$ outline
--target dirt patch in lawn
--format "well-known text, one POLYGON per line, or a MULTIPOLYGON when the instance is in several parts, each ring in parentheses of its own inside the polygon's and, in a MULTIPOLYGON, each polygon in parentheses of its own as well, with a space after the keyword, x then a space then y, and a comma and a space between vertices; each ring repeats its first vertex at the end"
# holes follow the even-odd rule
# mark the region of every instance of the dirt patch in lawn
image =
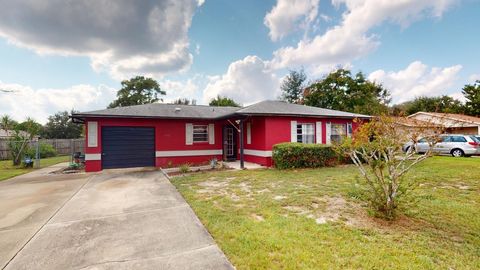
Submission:
POLYGON ((314 219, 316 223, 320 225, 329 223, 334 224, 342 224, 351 227, 361 229, 371 229, 383 231, 398 230, 414 230, 432 226, 424 221, 410 218, 406 216, 399 216, 395 221, 389 221, 371 216, 368 212, 366 206, 359 203, 360 202, 349 201, 340 196, 324 196, 322 197, 315 197, 309 207, 303 206, 294 206, 288 205, 282 207, 287 211, 298 215, 302 215, 308 218, 314 219))

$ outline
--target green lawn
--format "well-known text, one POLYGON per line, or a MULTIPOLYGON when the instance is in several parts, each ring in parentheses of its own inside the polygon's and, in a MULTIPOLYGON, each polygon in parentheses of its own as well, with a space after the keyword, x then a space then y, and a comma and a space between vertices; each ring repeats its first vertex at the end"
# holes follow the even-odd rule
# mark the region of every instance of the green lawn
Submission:
MULTIPOLYGON (((12 177, 30 172, 34 170, 35 169, 29 168, 25 168, 22 166, 13 166, 11 160, 4 160, 0 161, 0 181, 3 180, 8 179, 12 177)), ((59 156, 55 157, 42 159, 40 161, 40 166, 41 168, 50 166, 59 163, 63 162, 67 162, 70 160, 70 156, 59 156)))
POLYGON ((434 157, 423 163, 407 176, 417 178, 421 185, 412 193, 421 199, 411 207, 396 222, 386 222, 372 217, 364 204, 355 198, 354 186, 357 169, 352 165, 333 168, 279 171, 274 169, 249 171, 224 171, 203 173, 172 178, 172 182, 186 199, 233 264, 239 269, 480 269, 480 158, 466 158, 434 157))

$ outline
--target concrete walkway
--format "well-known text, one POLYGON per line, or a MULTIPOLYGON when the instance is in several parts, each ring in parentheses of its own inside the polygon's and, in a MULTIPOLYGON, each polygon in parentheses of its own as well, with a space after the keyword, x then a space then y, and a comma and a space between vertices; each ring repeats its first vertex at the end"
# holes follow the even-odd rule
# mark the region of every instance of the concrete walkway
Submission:
MULTIPOLYGON (((244 168, 247 169, 265 169, 266 167, 256 163, 246 162, 244 162, 244 168)), ((238 160, 236 161, 228 162, 224 162, 225 165, 235 170, 241 170, 240 165, 240 161, 238 160)))
POLYGON ((98 174, 44 175, 24 175, 11 180, 0 182, 0 268, 5 269, 234 269, 189 206, 160 171, 117 170, 98 174))

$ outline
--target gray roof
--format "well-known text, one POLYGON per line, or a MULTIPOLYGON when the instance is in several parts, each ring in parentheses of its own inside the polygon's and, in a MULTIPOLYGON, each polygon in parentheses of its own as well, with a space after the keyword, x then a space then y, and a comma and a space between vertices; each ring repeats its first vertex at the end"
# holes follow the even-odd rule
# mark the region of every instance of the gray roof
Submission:
POLYGON ((370 118, 370 116, 340 111, 321 108, 303 105, 287 103, 282 101, 278 101, 266 100, 246 107, 236 111, 237 114, 256 115, 288 115, 311 116, 320 116, 352 118, 370 118))
POLYGON ((75 118, 88 117, 111 117, 156 118, 181 118, 212 119, 221 118, 232 114, 240 108, 236 107, 220 107, 196 105, 185 105, 169 104, 154 103, 150 104, 140 105, 122 107, 86 112, 78 113, 71 115, 75 118))
POLYGON ((345 118, 369 118, 370 116, 320 108, 302 105, 288 103, 281 101, 275 101, 267 100, 243 108, 235 107, 220 107, 214 106, 192 105, 163 104, 159 103, 122 107, 72 114, 72 118, 101 117, 107 117, 146 118, 165 118, 212 119, 226 118, 230 116, 241 115, 277 115, 300 116, 306 116, 313 117, 317 116, 345 118))

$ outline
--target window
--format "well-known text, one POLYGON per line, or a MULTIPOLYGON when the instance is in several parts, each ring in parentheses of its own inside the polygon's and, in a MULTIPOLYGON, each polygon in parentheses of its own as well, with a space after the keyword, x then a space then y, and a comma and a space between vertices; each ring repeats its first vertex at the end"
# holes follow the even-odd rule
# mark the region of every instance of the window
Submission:
POLYGON ((193 125, 193 142, 208 142, 208 125, 193 125))
POLYGON ((297 124, 297 142, 302 143, 314 143, 314 125, 312 124, 297 124))
POLYGON ((450 142, 466 142, 468 141, 464 138, 466 137, 461 136, 451 136, 450 142))
POLYGON ((331 124, 331 137, 330 135, 331 142, 340 143, 342 142, 343 138, 345 138, 347 135, 347 125, 345 124, 331 124))

